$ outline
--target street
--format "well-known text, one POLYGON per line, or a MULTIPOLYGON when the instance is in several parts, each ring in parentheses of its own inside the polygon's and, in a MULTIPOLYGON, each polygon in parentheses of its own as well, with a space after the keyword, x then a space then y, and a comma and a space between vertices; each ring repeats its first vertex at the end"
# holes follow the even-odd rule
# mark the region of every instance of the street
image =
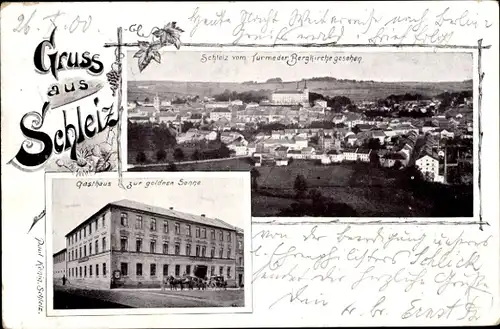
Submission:
POLYGON ((207 290, 175 291, 156 289, 122 289, 104 290, 66 285, 67 286, 54 285, 54 309, 90 309, 113 308, 173 308, 196 307, 244 307, 244 290, 237 289, 219 290, 207 290))

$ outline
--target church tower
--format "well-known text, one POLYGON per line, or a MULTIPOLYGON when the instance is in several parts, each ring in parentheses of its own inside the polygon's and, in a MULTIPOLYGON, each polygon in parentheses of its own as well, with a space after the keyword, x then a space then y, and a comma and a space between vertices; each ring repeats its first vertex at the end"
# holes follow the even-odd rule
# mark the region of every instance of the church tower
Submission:
POLYGON ((158 114, 160 111, 160 100, 158 94, 158 92, 154 98, 153 105, 155 109, 155 110, 158 114))
POLYGON ((309 91, 307 85, 307 81, 305 78, 304 83, 304 88, 302 92, 303 92, 302 99, 303 97, 303 102, 309 104, 309 91))

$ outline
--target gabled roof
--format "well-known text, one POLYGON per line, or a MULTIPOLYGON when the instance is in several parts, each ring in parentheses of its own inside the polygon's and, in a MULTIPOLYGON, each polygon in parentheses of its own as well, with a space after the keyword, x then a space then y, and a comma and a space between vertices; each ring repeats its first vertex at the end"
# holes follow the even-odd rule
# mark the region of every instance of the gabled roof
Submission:
MULTIPOLYGON (((105 205, 100 211, 112 206, 134 210, 137 210, 149 213, 153 215, 157 214, 158 215, 166 216, 176 218, 195 223, 199 224, 212 226, 226 229, 235 230, 235 227, 219 219, 190 214, 171 209, 164 208, 150 205, 139 202, 126 199, 122 199, 122 200, 111 202, 105 205)), ((67 235, 71 234, 75 229, 70 232, 67 235)), ((87 218, 82 224, 88 220, 87 218)))
POLYGON ((275 94, 301 94, 305 93, 301 90, 278 90, 273 93, 275 94))
POLYGON ((388 159, 398 160, 402 160, 407 159, 402 154, 398 153, 389 153, 385 155, 384 154, 383 158, 388 159))
POLYGON ((357 152, 355 153, 362 154, 369 154, 371 153, 371 149, 357 149, 357 152))

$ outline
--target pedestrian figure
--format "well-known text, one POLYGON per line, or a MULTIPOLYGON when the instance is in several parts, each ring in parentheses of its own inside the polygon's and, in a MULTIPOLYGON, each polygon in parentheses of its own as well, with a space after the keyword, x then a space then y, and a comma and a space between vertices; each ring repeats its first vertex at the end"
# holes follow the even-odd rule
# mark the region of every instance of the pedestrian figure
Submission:
POLYGON ((62 278, 63 285, 65 285, 67 280, 64 274, 62 278))

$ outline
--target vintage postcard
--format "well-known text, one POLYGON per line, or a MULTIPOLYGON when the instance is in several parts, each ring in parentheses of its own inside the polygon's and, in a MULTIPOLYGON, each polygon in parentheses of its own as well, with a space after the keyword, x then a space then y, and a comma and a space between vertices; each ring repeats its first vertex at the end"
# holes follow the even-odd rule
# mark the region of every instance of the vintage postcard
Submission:
POLYGON ((474 326, 500 323, 499 127, 498 2, 490 1, 405 2, 341 2, 253 2, 7 3, 1 5, 2 69, 2 324, 7 328, 177 328, 375 326, 474 326))

